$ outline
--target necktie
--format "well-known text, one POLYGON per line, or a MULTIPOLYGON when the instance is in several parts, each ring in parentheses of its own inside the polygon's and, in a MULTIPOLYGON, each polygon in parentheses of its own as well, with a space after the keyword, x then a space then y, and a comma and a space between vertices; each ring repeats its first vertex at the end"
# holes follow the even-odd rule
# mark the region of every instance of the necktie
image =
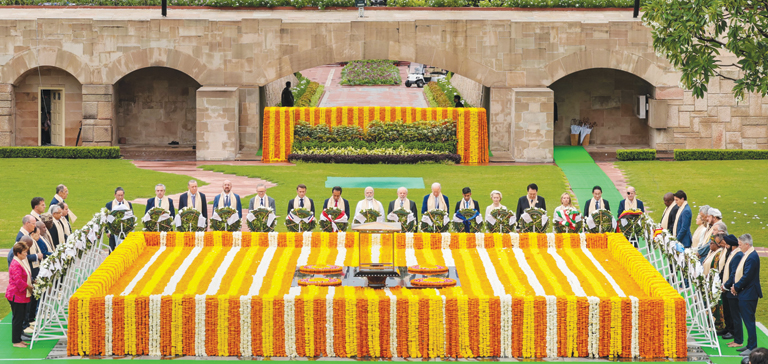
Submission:
POLYGON ((299 207, 303 208, 304 206, 304 202, 303 198, 300 199, 300 203, 299 207))
POLYGON ((534 200, 531 200, 530 205, 531 207, 535 207, 535 205, 534 200))
POLYGON ((161 206, 162 204, 162 199, 159 199, 158 197, 158 207, 163 207, 161 206))
POLYGON ((195 199, 196 195, 191 195, 192 205, 193 209, 195 205, 195 199))
POLYGON ((226 195, 225 198, 225 206, 229 206, 230 204, 230 202, 229 195, 226 195))
POLYGON ((266 206, 264 204, 264 199, 263 196, 260 200, 260 206, 262 207, 266 206))
POLYGON ((596 200, 596 209, 600 209, 600 201, 598 200, 596 200))
POLYGON ((335 207, 338 207, 338 200, 335 200, 335 207))
POLYGON ((400 204, 400 208, 403 208, 404 206, 404 202, 401 198, 400 204))
POLYGON ((435 209, 439 209, 439 203, 436 197, 435 202, 435 209))
POLYGON ((469 208, 469 201, 465 201, 465 208, 469 208))

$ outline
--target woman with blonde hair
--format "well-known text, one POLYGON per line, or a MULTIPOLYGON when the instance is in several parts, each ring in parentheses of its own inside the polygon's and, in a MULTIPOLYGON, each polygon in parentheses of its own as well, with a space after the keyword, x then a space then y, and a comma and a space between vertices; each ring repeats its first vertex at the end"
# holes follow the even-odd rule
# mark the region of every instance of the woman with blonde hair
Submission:
POLYGON ((491 198, 493 202, 486 209, 486 216, 490 216, 490 214, 493 210, 500 209, 507 209, 507 207, 503 205, 499 204, 502 198, 502 194, 501 192, 497 190, 493 190, 490 195, 491 198))
POLYGON ((555 213, 559 212, 560 210, 564 217, 564 215, 567 209, 571 209, 574 208, 572 202, 571 195, 567 192, 565 192, 561 195, 560 199, 561 205, 556 208, 555 213))

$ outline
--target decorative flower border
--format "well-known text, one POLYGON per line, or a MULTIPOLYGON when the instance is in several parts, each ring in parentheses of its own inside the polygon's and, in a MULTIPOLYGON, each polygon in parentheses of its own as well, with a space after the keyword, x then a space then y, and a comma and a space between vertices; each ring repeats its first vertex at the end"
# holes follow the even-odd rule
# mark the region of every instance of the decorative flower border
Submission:
POLYGON ((461 157, 461 162, 469 164, 488 164, 489 152, 485 108, 424 108, 402 107, 359 107, 295 108, 267 107, 264 112, 262 163, 286 162, 293 142, 293 130, 297 121, 302 120, 314 125, 321 124, 328 124, 332 126, 345 125, 356 125, 364 129, 373 120, 392 121, 402 120, 407 123, 425 120, 433 120, 452 119, 457 121, 457 152, 461 157))
POLYGON ((395 234, 397 261, 415 260, 420 264, 453 265, 460 274, 462 287, 414 290, 403 288, 376 290, 359 287, 289 287, 297 261, 357 265, 357 246, 374 246, 382 260, 393 242, 389 235, 373 237, 351 233, 132 233, 70 299, 68 355, 314 356, 403 358, 540 357, 581 357, 678 358, 687 356, 685 301, 621 234, 395 234), (125 275, 138 269, 137 261, 145 262, 140 270, 148 277, 118 296, 113 286, 125 275), (196 254, 207 263, 190 270, 191 280, 178 273, 197 259, 196 254), (226 272, 234 272, 229 287, 218 287, 226 272), (163 256, 152 263, 149 256, 163 256), (169 296, 170 287, 178 288, 169 296))

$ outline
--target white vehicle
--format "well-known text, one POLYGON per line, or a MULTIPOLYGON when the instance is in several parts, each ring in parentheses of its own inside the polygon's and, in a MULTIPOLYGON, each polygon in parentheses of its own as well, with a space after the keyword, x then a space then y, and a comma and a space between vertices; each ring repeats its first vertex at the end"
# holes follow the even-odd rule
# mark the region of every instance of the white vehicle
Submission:
POLYGON ((409 72, 405 84, 406 87, 411 87, 411 85, 415 85, 421 89, 426 83, 439 80, 446 77, 446 71, 436 68, 416 63, 412 63, 409 67, 409 72))

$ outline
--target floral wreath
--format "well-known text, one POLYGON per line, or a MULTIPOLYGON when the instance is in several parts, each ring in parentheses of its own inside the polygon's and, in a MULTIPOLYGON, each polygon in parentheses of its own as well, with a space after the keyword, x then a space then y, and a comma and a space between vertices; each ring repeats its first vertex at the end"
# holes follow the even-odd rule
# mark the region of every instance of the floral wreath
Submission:
POLYGON ((259 207, 249 212, 246 217, 246 224, 251 232, 273 232, 277 223, 277 217, 272 209, 268 207, 259 207))
POLYGON ((142 219, 144 226, 143 231, 148 232, 169 232, 173 230, 171 217, 168 211, 163 208, 158 207, 154 207, 148 211, 142 219))
POLYGON ((203 217, 199 211, 192 207, 188 206, 180 210, 177 215, 175 220, 176 230, 182 232, 202 232, 206 230, 207 226, 207 220, 203 217))
POLYGON ((489 233, 510 233, 514 232, 514 228, 517 221, 515 213, 505 208, 498 208, 493 210, 486 216, 485 221, 486 228, 489 233))
POLYGON ((561 210, 556 210, 553 219, 554 233, 581 233, 583 228, 583 220, 577 208, 569 207, 565 208, 565 213, 561 210))
POLYGON ((211 226, 212 230, 217 231, 226 231, 233 232, 241 230, 241 220, 236 209, 229 207, 223 207, 215 210, 211 219, 211 226))
POLYGON ((592 233, 604 233, 615 232, 617 223, 612 214, 609 210, 601 209, 593 212, 586 220, 586 228, 587 232, 592 233))
POLYGON ((376 222, 381 215, 379 211, 375 209, 364 209, 357 213, 354 219, 354 222, 360 224, 374 222, 376 222))
POLYGON ((421 221, 421 231, 427 233, 441 233, 448 232, 450 227, 448 214, 444 211, 439 209, 433 209, 423 214, 421 221))
POLYGON ((333 232, 346 231, 348 227, 348 217, 344 210, 334 207, 331 207, 324 209, 321 215, 319 225, 323 232, 333 232))
POLYGON ((620 214, 618 228, 629 241, 632 236, 638 238, 643 235, 645 225, 642 211, 638 209, 626 210, 620 214))
POLYGON ((473 209, 461 209, 455 213, 452 222, 453 229, 457 232, 472 233, 476 233, 480 232, 483 226, 482 222, 482 218, 480 214, 477 210, 473 209))
POLYGON ((126 235, 134 230, 137 222, 137 219, 133 212, 123 205, 121 205, 110 212, 106 219, 106 230, 112 235, 121 238, 125 238, 126 235))
POLYGON ((522 233, 545 233, 549 222, 546 211, 540 208, 532 207, 531 208, 525 209, 523 214, 519 218, 518 223, 518 227, 522 233))
POLYGON ((316 220, 313 213, 309 210, 305 208, 295 208, 286 216, 285 225, 289 232, 303 232, 310 231, 314 229, 316 225, 316 220))
POLYGON ((387 216, 387 220, 391 222, 399 222, 401 225, 401 232, 416 232, 417 230, 416 219, 413 212, 408 211, 403 208, 393 211, 387 216))

